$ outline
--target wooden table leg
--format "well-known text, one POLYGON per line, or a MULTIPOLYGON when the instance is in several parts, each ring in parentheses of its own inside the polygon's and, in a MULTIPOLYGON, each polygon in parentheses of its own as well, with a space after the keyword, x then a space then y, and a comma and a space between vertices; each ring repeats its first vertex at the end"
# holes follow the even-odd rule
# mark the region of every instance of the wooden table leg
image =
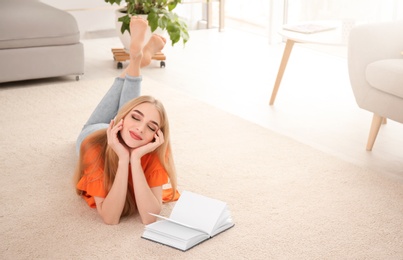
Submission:
POLYGON ((213 14, 212 16, 213 12, 213 5, 212 1, 207 1, 206 6, 207 4, 207 29, 211 29, 213 26, 212 21, 213 23, 213 14))
POLYGON ((220 0, 219 3, 219 30, 220 32, 224 31, 225 23, 224 25, 225 21, 225 0, 220 0))
POLYGON ((272 105, 274 104, 277 93, 280 86, 281 81, 288 62, 289 57, 291 53, 295 41, 288 39, 287 39, 285 47, 280 65, 275 83, 273 88, 271 97, 270 102, 269 104, 272 105))

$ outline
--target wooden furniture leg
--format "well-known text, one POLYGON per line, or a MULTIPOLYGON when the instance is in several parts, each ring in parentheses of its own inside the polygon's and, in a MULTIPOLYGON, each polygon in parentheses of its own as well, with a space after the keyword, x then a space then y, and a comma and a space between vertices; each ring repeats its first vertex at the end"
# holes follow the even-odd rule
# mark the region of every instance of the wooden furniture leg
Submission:
MULTIPOLYGON (((224 31, 224 30, 225 24, 224 26, 225 20, 225 0, 218 0, 219 4, 219 30, 220 32, 224 31)), ((207 9, 207 28, 209 29, 213 28, 213 1, 206 1, 207 9)))
POLYGON ((207 29, 211 29, 213 26, 213 22, 212 24, 213 20, 213 5, 212 1, 207 1, 207 29))
POLYGON ((294 40, 287 39, 285 47, 280 65, 275 83, 273 89, 269 105, 273 105, 275 101, 278 90, 280 86, 281 81, 289 59, 293 46, 295 42, 294 40))
POLYGON ((366 148, 367 151, 371 151, 373 147, 375 141, 381 125, 384 121, 385 122, 384 118, 374 113, 370 131, 366 148))
POLYGON ((225 0, 220 0, 219 5, 219 30, 220 32, 224 31, 225 23, 225 0))

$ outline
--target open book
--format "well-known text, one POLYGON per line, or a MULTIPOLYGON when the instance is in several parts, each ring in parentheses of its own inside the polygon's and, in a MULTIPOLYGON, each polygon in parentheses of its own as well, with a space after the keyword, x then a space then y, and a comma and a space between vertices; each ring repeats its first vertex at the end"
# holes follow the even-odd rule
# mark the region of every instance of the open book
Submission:
POLYGON ((185 251, 206 240, 234 226, 232 221, 230 212, 225 202, 197 194, 188 191, 184 191, 175 205, 169 218, 158 215, 154 215, 161 219, 161 220, 145 226, 145 231, 141 237, 150 240, 185 251))

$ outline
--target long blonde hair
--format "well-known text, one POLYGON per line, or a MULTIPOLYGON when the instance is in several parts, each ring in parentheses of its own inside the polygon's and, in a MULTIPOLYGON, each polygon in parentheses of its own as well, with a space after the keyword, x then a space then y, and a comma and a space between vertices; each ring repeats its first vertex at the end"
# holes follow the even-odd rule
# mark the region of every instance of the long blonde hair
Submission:
MULTIPOLYGON (((107 138, 106 129, 101 129, 88 136, 85 141, 82 142, 80 149, 80 155, 75 172, 74 183, 76 186, 84 174, 84 169, 88 168, 89 164, 103 166, 104 170, 104 176, 103 174, 105 188, 108 192, 110 190, 114 181, 116 175, 118 164, 118 157, 111 147, 107 146, 107 138), (84 162, 83 156, 85 152, 95 147, 99 147, 100 151, 98 157, 87 163, 84 162)), ((156 153, 161 163, 167 172, 173 192, 171 199, 172 200, 176 192, 177 184, 176 172, 171 147, 169 123, 165 108, 161 102, 150 96, 141 96, 126 103, 118 112, 115 119, 115 124, 121 120, 137 106, 143 103, 150 103, 154 105, 159 113, 161 120, 159 129, 163 132, 164 138, 164 143, 151 153, 156 153)), ((122 215, 123 217, 134 213, 136 209, 136 206, 133 192, 127 192, 126 200, 122 215)), ((77 194, 81 195, 82 191, 76 188, 77 194)), ((132 183, 129 183, 129 187, 131 187, 132 183)))

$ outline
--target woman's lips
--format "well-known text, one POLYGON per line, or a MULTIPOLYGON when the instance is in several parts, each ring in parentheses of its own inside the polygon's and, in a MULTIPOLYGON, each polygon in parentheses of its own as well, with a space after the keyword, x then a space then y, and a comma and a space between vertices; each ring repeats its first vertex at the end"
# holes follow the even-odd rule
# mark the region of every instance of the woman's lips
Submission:
POLYGON ((142 140, 142 138, 138 135, 135 133, 131 131, 129 132, 131 137, 136 140, 142 140))

